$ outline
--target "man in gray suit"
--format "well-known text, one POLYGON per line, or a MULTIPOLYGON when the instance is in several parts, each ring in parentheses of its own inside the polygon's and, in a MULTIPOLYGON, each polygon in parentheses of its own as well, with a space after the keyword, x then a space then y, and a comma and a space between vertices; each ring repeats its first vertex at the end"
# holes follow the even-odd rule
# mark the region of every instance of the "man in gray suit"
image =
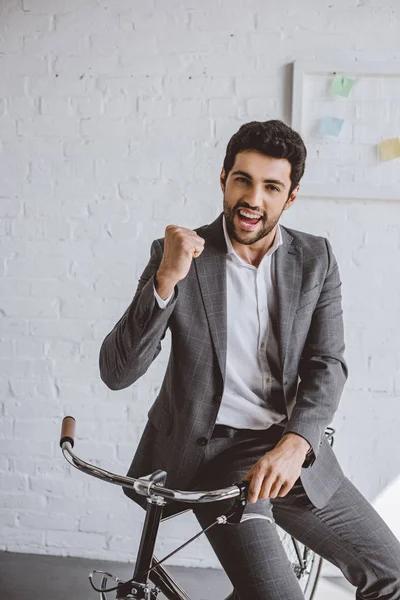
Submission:
MULTIPOLYGON (((159 353, 168 327, 171 333, 171 353, 160 391, 148 414, 148 420, 128 474, 137 478, 160 468, 168 472, 167 486, 180 489, 212 489, 227 486, 244 479, 250 482, 247 511, 265 515, 269 519, 246 521, 237 526, 213 527, 207 535, 240 600, 304 598, 281 543, 275 523, 336 566, 357 589, 357 599, 400 600, 400 543, 379 515, 344 474, 324 434, 337 409, 347 375, 341 302, 341 283, 337 264, 328 239, 280 226, 280 217, 296 200, 305 165, 306 149, 299 135, 279 120, 245 123, 229 141, 220 180, 223 193, 223 213, 213 222, 193 231, 181 226, 168 225, 164 237, 153 241, 150 259, 140 278, 133 301, 103 343, 100 354, 101 379, 113 390, 126 388, 142 376, 159 353)), ((223 510, 216 504, 195 511, 203 527, 223 510)), ((143 505, 143 499, 127 489, 124 493, 143 505)))

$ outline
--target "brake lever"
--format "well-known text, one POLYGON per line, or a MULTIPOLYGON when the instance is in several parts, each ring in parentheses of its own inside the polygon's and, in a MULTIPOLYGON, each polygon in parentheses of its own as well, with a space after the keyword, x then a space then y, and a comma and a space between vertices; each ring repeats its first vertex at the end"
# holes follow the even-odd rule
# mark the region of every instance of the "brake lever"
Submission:
POLYGON ((230 513, 226 515, 227 523, 234 524, 240 524, 245 508, 247 504, 247 498, 250 482, 243 481, 235 485, 239 488, 241 493, 235 500, 234 504, 230 513))

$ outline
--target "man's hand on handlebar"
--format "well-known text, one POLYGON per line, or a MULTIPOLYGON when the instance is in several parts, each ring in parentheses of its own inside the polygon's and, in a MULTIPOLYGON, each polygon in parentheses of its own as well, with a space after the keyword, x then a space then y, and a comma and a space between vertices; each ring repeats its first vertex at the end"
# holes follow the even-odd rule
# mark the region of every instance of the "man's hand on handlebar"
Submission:
POLYGON ((266 453, 248 472, 242 480, 250 482, 248 497, 249 502, 253 503, 260 499, 274 498, 286 496, 300 475, 302 466, 307 452, 310 447, 309 443, 299 435, 293 433, 289 433, 284 435, 274 448, 266 453))

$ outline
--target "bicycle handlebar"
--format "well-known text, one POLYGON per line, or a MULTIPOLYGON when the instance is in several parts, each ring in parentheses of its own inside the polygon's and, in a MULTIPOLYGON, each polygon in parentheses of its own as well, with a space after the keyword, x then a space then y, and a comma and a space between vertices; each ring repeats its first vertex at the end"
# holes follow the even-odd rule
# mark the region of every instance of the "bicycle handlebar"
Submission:
POLYGON ((102 469, 84 461, 77 456, 71 451, 74 445, 75 427, 76 423, 74 417, 68 416, 63 419, 60 441, 60 445, 64 456, 70 464, 85 473, 109 483, 133 489, 138 494, 149 497, 157 497, 166 500, 187 503, 206 503, 219 501, 239 497, 244 501, 247 495, 248 482, 244 482, 220 489, 208 491, 191 491, 173 490, 159 485, 158 481, 163 480, 166 473, 162 471, 157 471, 150 475, 136 479, 131 477, 123 476, 102 469))
POLYGON ((75 427, 76 422, 73 416, 65 416, 62 422, 62 426, 60 443, 61 448, 64 441, 69 441, 72 447, 74 447, 75 427))

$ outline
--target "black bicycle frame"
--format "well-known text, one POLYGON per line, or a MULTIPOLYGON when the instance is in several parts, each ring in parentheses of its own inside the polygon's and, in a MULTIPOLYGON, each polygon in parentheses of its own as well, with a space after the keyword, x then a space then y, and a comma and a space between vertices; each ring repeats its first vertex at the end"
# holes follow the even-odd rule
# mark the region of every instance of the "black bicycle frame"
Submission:
MULTIPOLYGON (((147 501, 146 514, 133 575, 132 581, 118 583, 117 599, 124 599, 135 590, 134 594, 135 598, 145 598, 144 592, 149 580, 170 600, 192 600, 163 566, 158 564, 157 558, 154 555, 154 549, 164 507, 166 503, 162 498, 155 496, 151 496, 147 501)), ((225 600, 234 600, 234 593, 231 593, 225 600)))

